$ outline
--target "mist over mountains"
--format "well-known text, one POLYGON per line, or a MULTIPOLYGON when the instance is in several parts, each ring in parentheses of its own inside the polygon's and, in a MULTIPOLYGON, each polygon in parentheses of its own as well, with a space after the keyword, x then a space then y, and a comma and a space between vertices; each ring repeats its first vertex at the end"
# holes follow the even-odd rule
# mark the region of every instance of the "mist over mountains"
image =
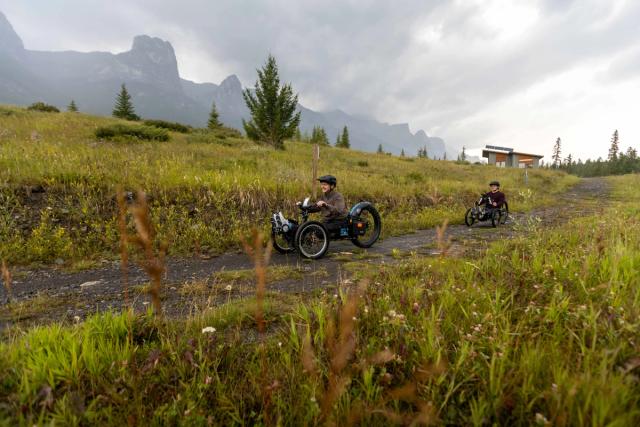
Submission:
MULTIPOLYGON (((141 117, 171 120, 198 126, 205 126, 212 101, 216 103, 221 120, 225 125, 242 130, 242 118, 249 119, 249 113, 242 96, 243 85, 236 76, 231 74, 218 85, 213 83, 196 83, 180 77, 174 50, 169 42, 145 35, 136 36, 129 51, 116 54, 105 52, 91 52, 87 53, 70 51, 52 52, 26 50, 21 39, 4 15, 0 11, 0 103, 22 105, 42 101, 64 108, 73 98, 82 112, 100 115, 110 115, 120 84, 125 83, 132 97, 137 112, 141 117)), ((373 152, 381 143, 385 151, 399 154, 402 149, 409 155, 415 155, 419 147, 426 146, 430 157, 442 157, 445 152, 444 140, 436 137, 429 137, 422 129, 412 134, 408 124, 386 124, 371 118, 348 114, 342 111, 317 112, 299 105, 302 116, 300 129, 309 134, 314 126, 323 126, 332 143, 345 124, 349 129, 352 148, 373 152)))

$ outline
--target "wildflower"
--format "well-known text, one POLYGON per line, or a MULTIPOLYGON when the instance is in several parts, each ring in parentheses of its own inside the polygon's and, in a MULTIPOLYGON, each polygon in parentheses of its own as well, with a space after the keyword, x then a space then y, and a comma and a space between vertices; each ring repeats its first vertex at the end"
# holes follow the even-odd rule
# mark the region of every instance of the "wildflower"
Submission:
POLYGON ((216 329, 214 327, 208 326, 204 328, 203 327, 202 332, 203 334, 208 333, 215 333, 216 331, 216 329))
POLYGON ((368 314, 369 311, 368 306, 365 306, 364 309, 364 313, 367 314, 368 314))
POLYGON ((314 397, 313 395, 310 399, 310 401, 315 403, 316 401, 315 395, 314 397))
POLYGON ((537 413, 536 412, 535 417, 536 424, 541 425, 545 425, 549 424, 549 422, 547 418, 542 414, 541 413, 537 413))
POLYGON ((278 347, 281 348, 282 346, 282 342, 278 342, 278 347))
POLYGON ((79 322, 80 320, 80 316, 76 315, 75 317, 74 315, 74 320, 75 322, 79 322))
POLYGON ((393 318, 396 317, 397 314, 396 314, 395 310, 389 310, 388 313, 389 317, 393 318))
POLYGON ((225 290, 230 292, 231 290, 232 292, 232 287, 231 285, 227 285, 225 288, 225 290))

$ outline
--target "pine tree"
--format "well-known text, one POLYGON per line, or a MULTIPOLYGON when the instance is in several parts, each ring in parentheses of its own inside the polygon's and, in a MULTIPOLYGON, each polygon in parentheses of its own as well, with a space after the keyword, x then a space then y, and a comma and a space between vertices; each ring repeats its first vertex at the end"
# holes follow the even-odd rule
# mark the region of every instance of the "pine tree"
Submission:
POLYGON ((619 146, 619 137, 618 132, 616 129, 612 136, 611 140, 611 144, 608 155, 608 159, 609 161, 613 161, 618 160, 619 146))
POLYGON ((378 149, 377 147, 377 152, 378 154, 382 154, 384 153, 383 149, 382 144, 379 144, 378 149))
POLYGON ((461 155, 461 159, 462 161, 466 161, 466 148, 467 147, 463 146, 461 155))
POLYGON ((340 147, 341 145, 341 139, 340 135, 337 135, 336 138, 335 147, 340 147))
POLYGON ((401 157, 405 157, 405 153, 404 149, 401 149, 400 157, 401 155, 401 157))
POLYGON ((117 97, 116 102, 112 115, 115 117, 127 120, 136 121, 141 119, 135 112, 134 107, 131 101, 131 97, 128 92, 126 88, 125 84, 122 84, 121 89, 117 97))
POLYGON ((302 141, 303 139, 301 132, 299 127, 297 127, 294 135, 294 139, 298 141, 302 141))
POLYGON ((423 147, 418 149, 418 157, 421 158, 428 158, 428 154, 427 150, 426 145, 423 147))
POLYGON ((212 102, 212 105, 207 124, 207 128, 210 130, 214 130, 219 128, 222 127, 222 123, 219 120, 219 114, 218 114, 215 102, 212 102))
POLYGON ((342 133, 342 134, 339 138, 339 144, 335 145, 344 148, 350 148, 350 146, 349 135, 347 126, 344 126, 342 133))
POLYGON ((67 111, 72 112, 78 112, 78 109, 76 104, 74 100, 72 99, 70 103, 67 108, 67 111))
POLYGON ((560 166, 561 162, 561 139, 562 138, 558 137, 554 145, 553 149, 552 158, 553 162, 552 164, 554 168, 558 168, 560 166))
POLYGON ((447 159, 447 155, 445 151, 443 159, 444 160, 446 161, 447 159))
POLYGON ((322 127, 318 126, 314 126, 312 133, 310 142, 314 144, 325 145, 329 145, 329 141, 327 135, 325 131, 322 127))
POLYGON ((300 111, 296 112, 298 96, 294 95, 290 83, 281 86, 276 61, 273 56, 269 55, 266 63, 261 70, 257 70, 258 76, 255 87, 255 93, 247 88, 243 93, 245 102, 251 114, 251 120, 247 122, 243 120, 244 129, 250 139, 257 141, 261 141, 280 149, 284 149, 284 140, 293 136, 300 122, 300 111))

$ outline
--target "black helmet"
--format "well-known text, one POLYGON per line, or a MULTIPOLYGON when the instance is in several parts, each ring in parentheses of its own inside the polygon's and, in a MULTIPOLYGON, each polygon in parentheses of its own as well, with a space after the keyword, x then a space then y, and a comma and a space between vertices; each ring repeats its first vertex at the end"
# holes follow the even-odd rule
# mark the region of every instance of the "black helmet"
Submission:
POLYGON ((335 176, 331 175, 325 175, 318 178, 319 183, 320 182, 323 183, 323 182, 333 186, 337 185, 337 180, 335 176))
POLYGON ((499 181, 491 181, 489 184, 489 186, 493 186, 494 185, 500 187, 500 185, 499 181))

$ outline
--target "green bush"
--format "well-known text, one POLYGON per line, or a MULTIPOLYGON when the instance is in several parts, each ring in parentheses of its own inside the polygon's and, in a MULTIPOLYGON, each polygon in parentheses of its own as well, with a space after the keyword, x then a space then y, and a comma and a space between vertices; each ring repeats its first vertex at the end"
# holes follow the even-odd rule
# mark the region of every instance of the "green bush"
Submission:
POLYGON ((176 122, 170 122, 162 120, 144 120, 144 125, 171 130, 176 132, 185 133, 190 132, 190 127, 176 122))
POLYGON ((27 110, 31 111, 50 112, 58 113, 60 111, 57 107, 47 104, 43 102, 36 102, 27 107, 27 110))
POLYGON ((225 127, 221 127, 213 130, 209 130, 209 132, 214 134, 217 137, 222 139, 229 138, 240 138, 242 137, 242 133, 236 129, 225 127))
POLYGON ((114 124, 97 128, 95 132, 95 137, 102 139, 128 139, 133 138, 141 140, 168 141, 169 137, 168 130, 151 126, 139 125, 114 124))

